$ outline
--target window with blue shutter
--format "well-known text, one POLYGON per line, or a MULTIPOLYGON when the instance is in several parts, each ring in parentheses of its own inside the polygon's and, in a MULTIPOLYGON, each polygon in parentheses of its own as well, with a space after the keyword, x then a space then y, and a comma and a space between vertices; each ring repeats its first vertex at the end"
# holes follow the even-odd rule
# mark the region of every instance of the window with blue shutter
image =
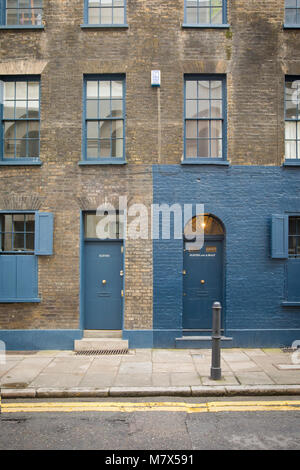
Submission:
POLYGON ((300 307, 300 216, 292 215, 289 216, 288 233, 288 260, 286 270, 286 290, 287 290, 286 294, 287 302, 294 303, 299 303, 300 307))
POLYGON ((288 307, 300 307, 300 216, 282 214, 272 215, 272 233, 271 254, 272 258, 285 260, 285 299, 282 303, 283 306, 288 307))
POLYGON ((23 302, 39 302, 38 291, 38 255, 51 255, 53 252, 53 213, 31 213, 17 212, 0 213, 0 302, 4 303, 23 302))

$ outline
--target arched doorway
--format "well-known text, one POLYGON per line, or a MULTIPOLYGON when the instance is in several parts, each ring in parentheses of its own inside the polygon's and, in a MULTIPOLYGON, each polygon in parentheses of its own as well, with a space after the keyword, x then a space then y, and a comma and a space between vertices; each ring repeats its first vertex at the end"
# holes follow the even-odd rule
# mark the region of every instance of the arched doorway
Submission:
POLYGON ((225 232, 222 222, 216 217, 211 214, 206 214, 193 217, 186 225, 184 231, 184 244, 183 299, 183 330, 211 330, 212 326, 212 306, 213 302, 218 301, 223 305, 223 295, 224 249, 224 244, 225 232), (200 230, 204 230, 204 243, 202 247, 193 246, 191 239, 192 234, 197 235, 200 230))

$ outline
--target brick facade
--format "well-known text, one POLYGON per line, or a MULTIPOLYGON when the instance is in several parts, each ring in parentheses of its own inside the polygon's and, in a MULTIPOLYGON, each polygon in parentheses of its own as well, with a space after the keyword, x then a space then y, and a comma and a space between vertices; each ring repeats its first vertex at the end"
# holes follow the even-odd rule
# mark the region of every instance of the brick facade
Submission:
MULTIPOLYGON (((127 0, 127 28, 84 29, 79 26, 83 23, 84 0, 44 0, 45 30, 0 30, 0 75, 39 74, 41 79, 41 166, 0 166, 0 210, 37 210, 54 212, 54 256, 39 257, 39 292, 42 302, 37 304, 0 304, 0 329, 78 329, 80 322, 80 210, 95 209, 100 202, 117 200, 118 196, 126 195, 129 202, 144 203, 149 209, 153 199, 160 201, 154 190, 160 194, 164 183, 164 174, 154 185, 152 165, 161 165, 162 172, 178 169, 183 153, 183 94, 184 74, 193 73, 225 74, 227 83, 228 159, 231 165, 281 166, 284 156, 284 75, 300 73, 300 33, 283 29, 284 15, 284 0, 264 0, 260 1, 228 0, 228 29, 203 29, 182 27, 184 0, 127 0), (121 73, 126 75, 126 165, 78 165, 82 157, 82 100, 84 74, 110 74, 121 73), (161 69, 161 88, 150 88, 150 73, 152 69, 161 69)), ((126 244, 124 328, 128 330, 149 330, 164 323, 153 313, 159 300, 153 298, 153 242, 128 240, 126 244)), ((190 183, 185 172, 178 187, 195 201, 195 195, 190 194, 190 183)), ((212 184, 223 184, 218 168, 213 171, 212 184)), ((247 178, 241 183, 232 182, 230 201, 234 200, 236 184, 247 184, 247 178)), ((167 329, 175 322, 170 317, 167 329)), ((171 191, 172 183, 167 182, 166 188, 171 191)), ((257 191, 263 191, 263 181, 257 191)))

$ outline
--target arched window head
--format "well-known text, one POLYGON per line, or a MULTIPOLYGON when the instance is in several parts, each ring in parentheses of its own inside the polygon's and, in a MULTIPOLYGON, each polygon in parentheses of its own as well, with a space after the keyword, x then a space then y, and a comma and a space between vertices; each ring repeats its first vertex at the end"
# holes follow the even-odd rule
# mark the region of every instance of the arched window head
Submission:
POLYGON ((220 235, 224 235, 224 230, 222 225, 219 219, 210 214, 205 214, 203 215, 199 215, 194 217, 187 223, 185 227, 184 232, 185 237, 190 238, 192 235, 196 235, 202 233, 204 229, 204 236, 220 235))

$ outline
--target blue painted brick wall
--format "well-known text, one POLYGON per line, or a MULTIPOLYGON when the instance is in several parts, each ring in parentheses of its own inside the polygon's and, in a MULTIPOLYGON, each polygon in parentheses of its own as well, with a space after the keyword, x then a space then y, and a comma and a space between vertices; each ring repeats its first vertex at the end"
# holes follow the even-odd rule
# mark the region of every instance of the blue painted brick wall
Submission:
MULTIPOLYGON (((281 303, 285 298, 285 278, 286 260, 271 259, 270 254, 271 231, 271 215, 287 212, 300 212, 300 169, 295 168, 240 166, 227 167, 166 165, 153 167, 153 203, 204 204, 206 213, 212 213, 222 220, 226 228, 225 301, 224 309, 225 317, 225 331, 251 329, 260 331, 273 329, 279 331, 300 329, 300 308, 281 307, 281 303)), ((182 290, 183 244, 181 240, 160 241, 154 239, 153 244, 154 282, 154 308, 153 329, 161 329, 180 328, 182 315, 182 290)))

